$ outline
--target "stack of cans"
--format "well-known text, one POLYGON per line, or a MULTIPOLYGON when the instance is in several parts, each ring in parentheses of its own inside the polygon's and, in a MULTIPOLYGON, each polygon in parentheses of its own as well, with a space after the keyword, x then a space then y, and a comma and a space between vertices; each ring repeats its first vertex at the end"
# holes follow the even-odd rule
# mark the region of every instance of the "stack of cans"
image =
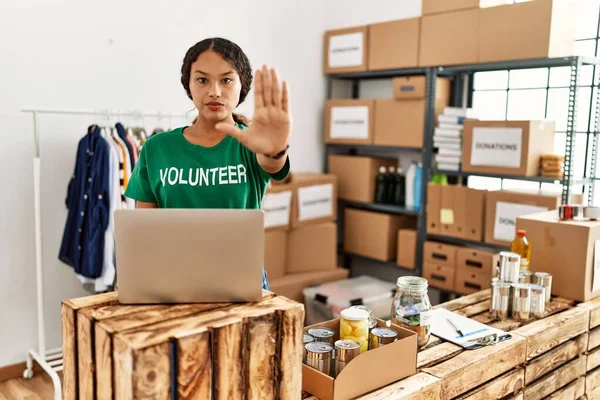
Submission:
POLYGON ((546 306, 550 299, 552 281, 552 277, 549 273, 539 272, 534 273, 528 270, 520 270, 520 255, 510 252, 500 252, 497 267, 497 277, 492 279, 492 293, 490 311, 493 317, 502 320, 510 318, 523 321, 532 317, 540 318, 544 316, 546 306))

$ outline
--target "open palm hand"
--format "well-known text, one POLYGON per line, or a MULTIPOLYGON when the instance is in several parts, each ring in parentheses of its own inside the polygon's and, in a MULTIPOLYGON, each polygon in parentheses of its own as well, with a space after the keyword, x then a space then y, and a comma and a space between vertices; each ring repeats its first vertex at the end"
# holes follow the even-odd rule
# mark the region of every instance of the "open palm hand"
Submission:
POLYGON ((288 144, 291 131, 292 118, 289 106, 289 96, 287 82, 281 83, 276 70, 265 67, 256 71, 254 82, 255 110, 252 120, 247 130, 242 130, 233 125, 222 123, 217 124, 216 128, 234 137, 254 153, 259 154, 273 155, 285 149, 288 144))

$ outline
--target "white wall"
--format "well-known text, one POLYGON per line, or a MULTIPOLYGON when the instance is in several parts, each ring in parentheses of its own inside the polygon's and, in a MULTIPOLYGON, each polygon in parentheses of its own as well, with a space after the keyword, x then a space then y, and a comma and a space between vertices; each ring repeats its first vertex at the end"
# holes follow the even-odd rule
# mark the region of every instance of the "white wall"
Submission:
MULTIPOLYGON (((364 0, 285 0, 233 0, 221 3, 183 0, 177 2, 117 1, 4 0, 0 4, 0 124, 2 131, 0 146, 0 360, 0 366, 23 361, 27 349, 37 345, 32 167, 33 143, 31 118, 18 112, 23 107, 31 107, 156 110, 186 112, 192 107, 179 83, 180 63, 188 47, 205 37, 218 35, 232 39, 246 51, 255 67, 265 63, 278 67, 282 76, 289 81, 295 123, 291 151, 293 170, 321 171, 322 164, 321 112, 325 94, 325 80, 322 74, 322 34, 327 29, 419 16, 421 0, 375 0, 367 7, 364 0)), ((85 294, 70 269, 58 261, 57 256, 66 216, 64 201, 67 183, 72 171, 77 142, 90 123, 101 122, 88 117, 42 116, 40 120, 42 164, 43 257, 45 272, 46 333, 49 348, 60 346, 60 300, 85 294)), ((142 121, 124 120, 154 128, 158 122, 149 119, 142 121)), ((160 126, 184 124, 182 120, 161 120, 160 126)), ((251 114, 253 100, 251 96, 241 111, 251 114)))

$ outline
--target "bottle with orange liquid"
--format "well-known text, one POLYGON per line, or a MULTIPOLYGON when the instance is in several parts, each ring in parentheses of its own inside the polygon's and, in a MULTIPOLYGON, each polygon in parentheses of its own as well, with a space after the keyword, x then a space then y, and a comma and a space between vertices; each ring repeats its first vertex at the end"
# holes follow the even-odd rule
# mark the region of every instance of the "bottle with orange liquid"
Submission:
POLYGON ((515 239, 512 241, 510 249, 512 252, 520 255, 520 270, 530 270, 531 245, 529 241, 526 236, 526 230, 517 230, 515 239))

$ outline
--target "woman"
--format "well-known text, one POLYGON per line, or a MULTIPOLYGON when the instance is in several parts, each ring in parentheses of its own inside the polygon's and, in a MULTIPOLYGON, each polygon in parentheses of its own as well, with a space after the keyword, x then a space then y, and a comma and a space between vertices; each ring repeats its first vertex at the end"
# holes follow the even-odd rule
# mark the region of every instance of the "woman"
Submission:
MULTIPOLYGON (((255 110, 251 124, 242 116, 233 113, 234 109, 245 100, 252 83, 252 70, 248 58, 236 44, 221 38, 210 38, 197 43, 186 52, 181 71, 181 82, 188 96, 193 102, 198 112, 198 116, 191 126, 179 128, 152 136, 144 145, 124 195, 136 200, 136 208, 227 208, 260 209, 263 197, 270 179, 283 180, 288 174, 290 167, 287 151, 291 130, 291 114, 289 108, 289 94, 286 82, 280 83, 277 71, 264 66, 254 74, 255 110)), ((263 288, 268 289, 266 275, 263 271, 263 288)))

